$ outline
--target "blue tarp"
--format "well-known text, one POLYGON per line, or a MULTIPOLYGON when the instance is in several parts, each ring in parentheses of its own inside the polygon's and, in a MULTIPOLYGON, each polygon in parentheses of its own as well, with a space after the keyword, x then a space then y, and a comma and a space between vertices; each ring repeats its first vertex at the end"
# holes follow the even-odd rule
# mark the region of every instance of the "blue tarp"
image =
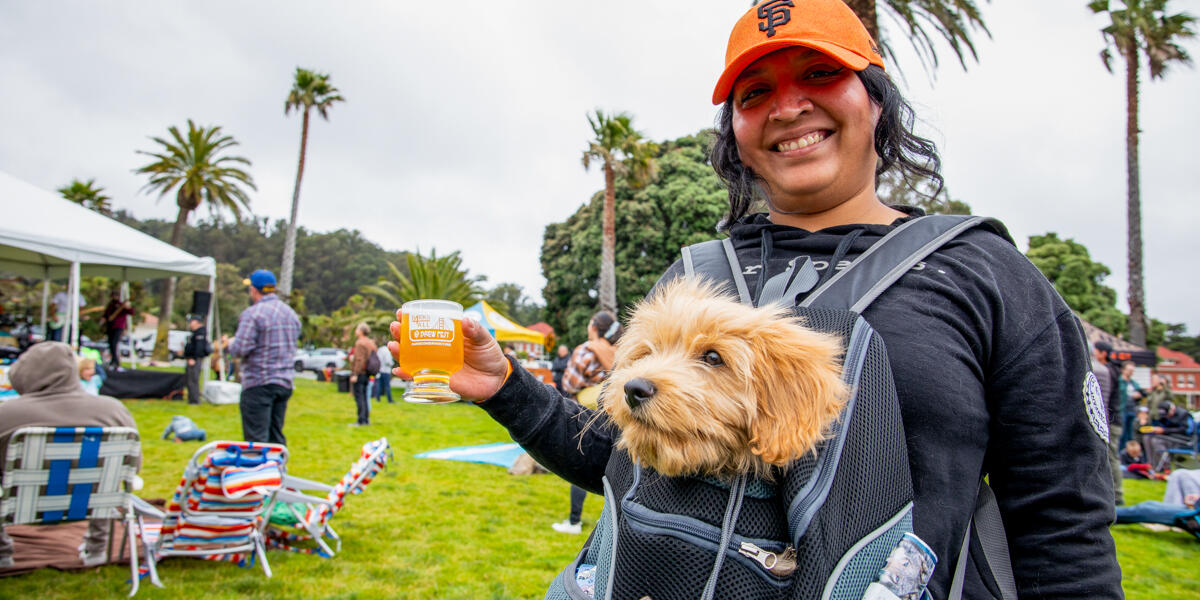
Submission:
POLYGON ((508 468, 512 466, 515 461, 524 451, 517 443, 500 443, 449 448, 424 452, 415 455, 416 458, 427 458, 491 464, 508 468))

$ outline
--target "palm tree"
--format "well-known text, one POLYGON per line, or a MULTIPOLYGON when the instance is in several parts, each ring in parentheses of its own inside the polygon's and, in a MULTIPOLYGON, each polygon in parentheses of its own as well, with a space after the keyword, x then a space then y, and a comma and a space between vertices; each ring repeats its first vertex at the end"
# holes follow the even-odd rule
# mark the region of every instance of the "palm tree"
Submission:
POLYGON ((56 190, 66 199, 107 216, 112 216, 111 197, 103 194, 104 188, 96 186, 94 179, 90 179, 86 182, 76 179, 69 184, 56 190))
POLYGON ((345 101, 339 91, 329 83, 329 75, 297 67, 294 77, 293 86, 288 94, 285 104, 285 116, 294 109, 303 113, 300 153, 289 222, 285 241, 280 280, 278 288, 280 294, 286 298, 291 293, 293 281, 296 230, 301 183, 305 165, 306 150, 311 110, 315 109, 323 119, 328 120, 328 111, 333 103, 345 101))
MULTIPOLYGON (((973 29, 979 29, 990 36, 975 0, 882 0, 883 5, 903 30, 927 69, 936 68, 939 62, 933 41, 934 37, 926 29, 926 25, 933 27, 933 34, 942 37, 951 47, 963 68, 966 68, 966 54, 977 60, 975 48, 970 36, 973 29)), ((879 42, 882 56, 890 63, 896 63, 896 57, 888 39, 881 37, 876 0, 844 0, 866 26, 872 38, 879 42)))
POLYGON ((441 299, 453 301, 468 307, 475 303, 486 293, 481 283, 486 281, 486 276, 470 276, 468 270, 462 267, 462 260, 458 251, 439 257, 435 248, 428 257, 422 256, 419 251, 407 253, 406 259, 409 275, 405 275, 393 263, 387 261, 392 278, 380 277, 376 284, 363 286, 359 289, 364 293, 378 296, 387 305, 398 308, 406 301, 418 299, 441 299))
POLYGON ((1147 331, 1144 300, 1141 229, 1140 182, 1138 158, 1138 109, 1139 75, 1141 54, 1145 53, 1152 80, 1163 77, 1170 62, 1190 64, 1190 56, 1176 41, 1196 35, 1191 27, 1196 19, 1185 13, 1166 15, 1167 0, 1118 0, 1124 9, 1114 9, 1108 0, 1093 0, 1088 6, 1095 13, 1108 13, 1112 22, 1101 30, 1107 46, 1100 54, 1106 68, 1112 73, 1112 46, 1125 62, 1127 109, 1126 120, 1127 172, 1127 212, 1129 340, 1141 346, 1145 344, 1147 331))
POLYGON ((657 144, 643 141, 642 134, 632 127, 632 116, 623 112, 608 116, 597 108, 588 118, 595 137, 583 153, 582 163, 586 171, 593 160, 601 162, 605 179, 605 191, 603 208, 601 260, 599 283, 599 297, 601 309, 617 312, 614 259, 615 251, 615 180, 618 175, 624 176, 631 187, 643 185, 653 179, 657 169, 654 157, 658 150, 657 144))
MULTIPOLYGON (((219 216, 222 210, 227 210, 240 220, 243 207, 248 210, 249 198, 243 186, 256 189, 251 175, 241 168, 252 164, 244 157, 223 155, 227 150, 239 144, 232 137, 223 134, 220 126, 198 127, 189 118, 185 136, 175 125, 168 128, 170 139, 155 137, 150 138, 161 147, 157 152, 136 151, 155 159, 133 172, 148 175, 149 181, 141 190, 146 191, 158 191, 159 199, 175 189, 178 212, 170 243, 178 248, 190 213, 205 204, 214 216, 219 216)), ((170 278, 163 296, 154 353, 154 360, 164 360, 167 356, 167 333, 172 312, 176 279, 170 278)))

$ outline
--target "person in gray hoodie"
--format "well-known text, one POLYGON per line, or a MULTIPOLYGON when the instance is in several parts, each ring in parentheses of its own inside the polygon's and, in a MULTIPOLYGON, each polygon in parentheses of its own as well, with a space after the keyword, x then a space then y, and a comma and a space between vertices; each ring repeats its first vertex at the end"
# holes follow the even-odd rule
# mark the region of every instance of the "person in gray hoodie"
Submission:
MULTIPOLYGON (((69 346, 63 343, 49 341, 34 345, 21 355, 9 372, 10 383, 19 396, 0 404, 0 464, 4 464, 9 440, 16 430, 30 426, 60 427, 64 426, 81 427, 92 426, 137 428, 135 420, 127 408, 119 401, 111 397, 91 395, 83 389, 79 381, 75 358, 69 346)), ((92 520, 80 549, 80 557, 86 566, 107 563, 107 542, 108 520, 92 520)), ((12 566, 13 544, 0 525, 0 567, 12 566)))

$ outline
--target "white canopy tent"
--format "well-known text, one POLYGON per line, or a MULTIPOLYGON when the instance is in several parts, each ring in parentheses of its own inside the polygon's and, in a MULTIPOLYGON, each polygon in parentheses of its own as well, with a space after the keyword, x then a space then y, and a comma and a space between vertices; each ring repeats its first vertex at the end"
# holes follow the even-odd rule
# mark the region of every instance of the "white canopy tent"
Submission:
MULTIPOLYGON (((209 291, 215 292, 216 262, 212 257, 198 257, 96 212, 66 200, 59 196, 0 171, 0 232, 0 271, 43 280, 42 325, 45 328, 47 299, 50 280, 69 280, 69 316, 72 346, 78 350, 79 296, 80 277, 85 276, 103 276, 122 281, 122 297, 127 296, 127 281, 183 275, 198 275, 209 277, 209 291)), ((216 305, 214 293, 208 317, 210 332, 216 305)))

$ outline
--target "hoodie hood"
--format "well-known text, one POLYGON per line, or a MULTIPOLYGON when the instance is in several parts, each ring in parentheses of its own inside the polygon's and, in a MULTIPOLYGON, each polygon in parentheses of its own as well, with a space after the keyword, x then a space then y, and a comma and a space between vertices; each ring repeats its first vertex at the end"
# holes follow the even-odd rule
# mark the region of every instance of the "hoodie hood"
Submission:
MULTIPOLYGON (((759 244, 764 232, 770 232, 773 243, 782 243, 787 246, 797 243, 808 247, 815 243, 818 247, 822 246, 821 239, 830 245, 830 253, 845 234, 857 229, 863 230, 864 236, 872 240, 885 235, 897 226, 914 218, 926 215, 921 208, 898 205, 889 206, 907 215, 887 225, 861 224, 840 225, 813 232, 786 225, 781 225, 771 222, 767 213, 755 213, 747 215, 733 223, 728 231, 737 248, 759 244)), ((805 248, 812 251, 816 248, 805 248)))
POLYGON ((33 345, 21 355, 10 371, 9 378, 15 391, 22 395, 36 394, 45 392, 64 393, 80 391, 80 387, 77 362, 70 347, 64 343, 48 341, 33 345))

